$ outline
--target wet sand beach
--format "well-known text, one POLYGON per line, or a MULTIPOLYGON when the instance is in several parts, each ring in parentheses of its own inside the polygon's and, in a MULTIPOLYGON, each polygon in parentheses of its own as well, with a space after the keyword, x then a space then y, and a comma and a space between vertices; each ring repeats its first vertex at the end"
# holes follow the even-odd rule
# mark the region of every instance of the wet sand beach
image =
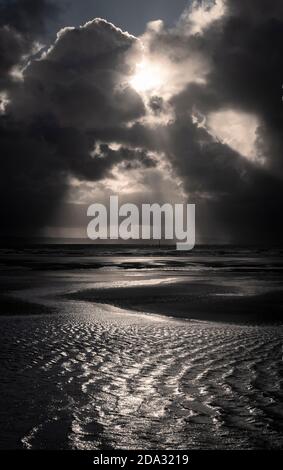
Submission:
POLYGON ((180 282, 161 282, 157 285, 152 285, 84 290, 70 294, 66 298, 116 305, 120 307, 150 313, 154 313, 192 320, 206 320, 248 324, 256 323, 280 323, 282 319, 283 294, 281 290, 262 293, 247 294, 238 292, 235 288, 234 292, 220 285, 213 285, 197 282, 188 282, 184 279, 180 282))
POLYGON ((264 260, 255 264, 250 257, 237 273, 226 267, 206 268, 213 261, 206 256, 206 265, 196 259, 179 260, 172 267, 170 260, 151 256, 113 258, 89 259, 89 253, 71 254, 71 259, 55 251, 44 257, 25 252, 16 274, 14 264, 10 270, 7 254, 1 269, 3 291, 0 300, 1 345, 0 350, 1 402, 0 406, 1 448, 54 449, 280 449, 283 443, 282 381, 282 344, 283 328, 280 318, 281 294, 280 285, 281 279, 280 262, 264 260))

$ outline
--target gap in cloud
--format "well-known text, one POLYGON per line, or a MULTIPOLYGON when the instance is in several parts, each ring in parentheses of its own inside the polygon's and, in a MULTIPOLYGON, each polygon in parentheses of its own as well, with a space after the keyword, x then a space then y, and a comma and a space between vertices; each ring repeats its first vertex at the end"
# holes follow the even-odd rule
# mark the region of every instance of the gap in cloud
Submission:
POLYGON ((214 22, 222 18, 225 14, 226 9, 224 0, 194 0, 188 7, 181 16, 179 22, 179 26, 189 31, 189 34, 201 34, 214 22))
POLYGON ((207 130, 223 143, 227 145, 231 148, 236 151, 249 160, 259 164, 264 164, 264 160, 259 156, 257 148, 257 140, 258 136, 257 131, 260 124, 257 117, 251 114, 236 110, 222 110, 208 114, 206 122, 207 130))

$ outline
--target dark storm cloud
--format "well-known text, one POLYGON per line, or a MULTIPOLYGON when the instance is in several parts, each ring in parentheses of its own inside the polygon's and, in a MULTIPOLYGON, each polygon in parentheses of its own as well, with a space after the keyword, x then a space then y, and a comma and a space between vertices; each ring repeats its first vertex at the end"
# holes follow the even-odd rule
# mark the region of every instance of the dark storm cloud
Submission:
MULTIPOLYGON (((179 70, 179 75, 186 86, 170 95, 169 103, 163 95, 153 96, 145 105, 142 99, 127 83, 133 71, 129 59, 129 51, 138 46, 137 39, 103 20, 95 20, 79 28, 66 28, 61 31, 55 43, 40 60, 32 60, 24 73, 24 79, 10 90, 10 105, 0 119, 1 170, 1 201, 5 200, 0 213, 3 225, 35 229, 46 224, 54 209, 65 195, 70 177, 92 181, 97 181, 109 176, 114 166, 120 165, 125 172, 132 168, 156 166, 156 161, 151 156, 151 150, 166 154, 176 172, 183 181, 189 200, 197 204, 197 229, 202 239, 239 242, 281 241, 283 235, 280 222, 283 167, 282 161, 283 147, 282 135, 283 111, 281 98, 283 70, 283 5, 281 1, 252 0, 248 2, 236 0, 227 0, 225 14, 207 25, 198 34, 190 30, 192 23, 183 21, 174 28, 157 27, 151 29, 147 37, 147 51, 155 58, 164 57, 171 61, 173 71, 179 70), (259 124, 257 131, 257 156, 266 160, 264 166, 248 159, 212 135, 206 127, 199 125, 203 115, 227 110, 255 115, 259 124), (155 118, 160 118, 169 108, 172 112, 171 118, 152 127, 145 118, 149 110, 155 118), (205 70, 205 81, 190 78, 195 63, 206 65, 195 70, 205 70), (200 121, 193 119, 192 115, 200 117, 200 121)), ((39 38, 43 26, 31 28, 32 34, 27 32, 24 20, 29 8, 24 15, 16 15, 12 21, 12 10, 0 24, 0 66, 2 85, 7 87, 10 71, 39 38)), ((39 15, 38 26, 43 21, 39 15)))
POLYGON ((0 5, 0 25, 7 25, 27 37, 30 37, 32 41, 35 36, 42 37, 46 30, 47 22, 54 18, 58 14, 59 9, 54 0, 1 0, 0 5))
POLYGON ((283 70, 283 3, 278 0, 271 3, 264 0, 247 2, 236 0, 226 0, 226 14, 210 24, 200 34, 185 34, 182 26, 169 31, 163 28, 153 32, 149 44, 150 51, 157 56, 167 54, 176 65, 191 56, 206 61, 210 68, 205 83, 192 82, 178 94, 170 98, 176 118, 158 134, 165 138, 158 143, 168 154, 174 167, 183 180, 190 200, 197 204, 197 227, 204 237, 232 241, 251 242, 272 240, 281 242, 282 236, 280 216, 283 193, 282 181, 283 173, 283 109, 281 97, 283 70), (210 135, 208 131, 194 122, 191 116, 198 113, 202 116, 228 109, 249 113, 257 117, 259 124, 257 132, 257 155, 266 159, 265 167, 255 164, 210 135))
POLYGON ((282 134, 283 112, 281 93, 283 70, 283 3, 277 0, 271 4, 265 0, 246 2, 237 2, 233 0, 229 0, 228 4, 230 13, 224 21, 208 32, 207 37, 208 42, 212 39, 210 49, 213 60, 213 69, 210 77, 210 90, 219 97, 220 104, 226 106, 231 105, 256 114, 260 119, 262 123, 261 135, 264 136, 264 141, 269 143, 268 147, 261 150, 268 152, 266 156, 271 167, 275 166, 282 169, 282 151, 283 145, 282 134), (278 144, 278 138, 280 141, 279 155, 275 148, 278 144))
POLYGON ((196 126, 184 114, 168 127, 169 141, 166 145, 173 165, 183 179, 190 201, 196 204, 197 210, 197 228, 202 238, 206 240, 212 239, 220 241, 235 242, 266 242, 270 240, 280 242, 282 237, 281 210, 281 203, 283 194, 282 185, 282 180, 272 175, 264 169, 243 157, 226 145, 214 139, 203 129, 196 126))
POLYGON ((238 0, 229 0, 228 4, 229 8, 229 12, 231 16, 239 16, 243 18, 245 17, 256 21, 261 20, 265 21, 270 18, 275 19, 282 18, 283 14, 282 9, 282 3, 280 0, 276 0, 272 2, 268 0, 250 0, 247 2, 242 2, 238 0))
POLYGON ((23 80, 12 91, 9 96, 11 102, 0 119, 1 151, 1 201, 6 201, 1 206, 2 232, 14 227, 33 231, 47 223, 54 208, 64 196, 70 176, 95 181, 107 176, 114 166, 124 162, 128 169, 131 165, 142 166, 154 166, 155 162, 145 151, 123 146, 115 151, 106 145, 98 145, 100 128, 125 125, 130 121, 144 115, 144 105, 138 94, 124 83, 131 70, 126 61, 126 54, 136 39, 103 20, 95 20, 78 29, 66 29, 61 31, 56 42, 40 60, 34 60, 25 70, 23 80))
POLYGON ((153 96, 151 99, 150 97, 149 106, 154 113, 155 114, 160 114, 162 111, 164 107, 164 105, 163 98, 158 96, 153 96))
POLYGON ((10 73, 13 67, 20 62, 21 59, 27 48, 26 41, 15 31, 6 26, 0 26, 0 90, 6 89, 10 86, 11 78, 10 73))
POLYGON ((11 108, 12 112, 24 119, 32 120, 36 117, 46 115, 51 116, 58 122, 61 127, 73 127, 77 129, 94 129, 112 126, 133 120, 143 115, 145 109, 142 101, 138 94, 127 85, 127 78, 132 71, 126 60, 128 51, 137 40, 103 20, 95 20, 80 28, 67 28, 61 31, 56 42, 43 59, 35 61, 27 68, 23 87, 18 90, 11 108))
POLYGON ((14 83, 10 74, 14 67, 22 63, 23 59, 31 53, 36 41, 42 40, 45 34, 47 24, 58 15, 59 9, 54 3, 49 0, 0 0, 0 90, 9 88, 14 83))
MULTIPOLYGON (((193 104, 197 95, 203 112, 229 107, 255 114, 259 118, 260 126, 258 133, 258 154, 266 158, 266 168, 262 169, 236 156, 232 157, 226 152, 227 164, 223 166, 218 159, 221 154, 217 148, 214 154, 215 166, 208 171, 193 172, 192 179, 204 181, 204 186, 208 186, 218 172, 223 183, 229 182, 228 188, 224 188, 224 195, 216 202, 206 204, 224 232, 231 239, 251 242, 273 240, 282 242, 282 231, 280 217, 283 188, 282 182, 283 172, 283 110, 281 98, 281 85, 283 74, 283 4, 279 1, 270 2, 263 0, 244 2, 230 0, 226 2, 228 10, 226 16, 207 31, 201 42, 201 48, 206 50, 212 63, 212 67, 207 86, 205 90, 188 89, 188 98, 193 104), (231 176, 231 168, 235 167, 237 161, 237 172, 231 176)), ((211 153, 203 151, 207 164, 211 157, 211 153)), ((215 188, 221 190, 221 181, 215 188)))

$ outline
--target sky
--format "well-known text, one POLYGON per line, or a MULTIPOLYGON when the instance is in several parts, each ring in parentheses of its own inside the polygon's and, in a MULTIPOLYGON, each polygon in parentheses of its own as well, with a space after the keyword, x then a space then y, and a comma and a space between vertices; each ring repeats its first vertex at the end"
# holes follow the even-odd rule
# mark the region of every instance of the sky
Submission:
POLYGON ((62 6, 62 11, 61 18, 58 17, 57 26, 67 26, 65 25, 78 26, 85 23, 91 19, 97 17, 103 18, 118 26, 122 29, 130 32, 135 35, 139 35, 143 33, 146 24, 150 21, 162 18, 167 25, 173 25, 178 19, 190 0, 143 0, 143 1, 129 0, 57 0, 57 4, 62 6))
POLYGON ((78 1, 24 0, 0 0, 0 204, 1 236, 16 236, 85 237, 88 220, 86 214, 88 206, 95 202, 107 203, 111 194, 119 194, 121 202, 142 203, 196 203, 196 221, 197 241, 201 243, 279 243, 282 239, 281 211, 283 166, 282 101, 283 5, 281 0, 209 0, 191 2, 163 0, 140 1, 130 0, 78 1))

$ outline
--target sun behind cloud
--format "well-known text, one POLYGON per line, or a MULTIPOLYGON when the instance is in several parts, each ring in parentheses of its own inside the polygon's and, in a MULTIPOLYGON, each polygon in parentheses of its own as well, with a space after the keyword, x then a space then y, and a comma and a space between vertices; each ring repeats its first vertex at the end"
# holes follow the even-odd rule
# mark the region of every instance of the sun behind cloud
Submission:
POLYGON ((156 64, 150 62, 146 60, 144 60, 137 64, 135 73, 130 80, 130 84, 138 93, 149 92, 157 91, 163 85, 162 72, 160 67, 156 64))

